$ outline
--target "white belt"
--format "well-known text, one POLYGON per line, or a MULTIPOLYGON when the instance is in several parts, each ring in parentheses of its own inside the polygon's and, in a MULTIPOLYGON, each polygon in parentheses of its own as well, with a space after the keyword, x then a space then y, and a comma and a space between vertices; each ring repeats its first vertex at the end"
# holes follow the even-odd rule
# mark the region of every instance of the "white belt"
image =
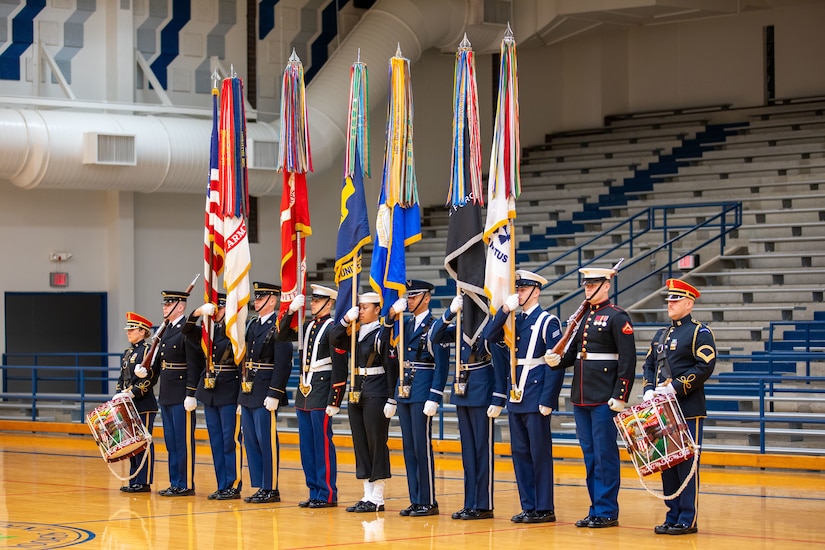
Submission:
POLYGON ((460 369, 469 371, 481 369, 491 365, 491 362, 488 360, 484 361, 475 363, 468 363, 470 364, 462 363, 460 369))
POLYGON ((536 358, 531 358, 517 359, 517 365, 529 367, 533 367, 540 364, 544 364, 545 362, 543 357, 536 358))
POLYGON ((384 367, 371 367, 367 368, 355 368, 355 376, 365 376, 380 375, 386 372, 384 367))
MULTIPOLYGON (((619 358, 618 354, 614 353, 597 353, 585 352, 585 360, 604 361, 614 360, 618 360, 619 358)), ((581 359, 581 352, 576 357, 577 359, 581 359)))
POLYGON ((313 362, 310 366, 309 369, 310 372, 332 371, 332 362, 330 356, 313 362))
POLYGON ((416 368, 414 369, 428 370, 426 369, 432 370, 436 367, 433 363, 406 361, 405 361, 404 366, 405 369, 409 369, 416 368))

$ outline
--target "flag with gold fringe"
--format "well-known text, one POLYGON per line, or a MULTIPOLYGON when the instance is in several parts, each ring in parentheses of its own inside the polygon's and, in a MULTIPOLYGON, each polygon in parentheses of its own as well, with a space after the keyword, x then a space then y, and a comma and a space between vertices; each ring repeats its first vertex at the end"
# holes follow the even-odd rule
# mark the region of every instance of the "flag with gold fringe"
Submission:
POLYGON ((461 324, 462 336, 469 347, 475 342, 484 327, 488 311, 487 298, 484 292, 485 251, 481 208, 483 204, 482 160, 474 54, 465 34, 456 54, 454 80, 453 113, 453 141, 451 178, 447 205, 450 210, 444 266, 449 275, 456 281, 457 292, 465 295, 461 324))
POLYGON ((384 164, 376 225, 376 242, 371 263, 370 282, 372 288, 382 296, 382 315, 386 316, 394 302, 406 293, 406 271, 405 248, 421 239, 420 212, 413 151, 413 100, 409 60, 402 56, 399 45, 396 55, 391 58, 389 66, 389 97, 384 164))
MULTIPOLYGON (((217 305, 219 289, 219 277, 223 273, 224 259, 224 246, 222 230, 222 222, 220 214, 219 150, 218 111, 218 98, 217 79, 212 91, 213 103, 213 125, 210 143, 210 164, 206 198, 204 226, 204 281, 205 285, 204 302, 217 305)), ((212 349, 213 325, 211 317, 204 317, 202 324, 202 335, 201 344, 209 366, 212 364, 212 349)))
MULTIPOLYGON (((312 233, 310 222, 306 182, 306 172, 312 170, 303 65, 293 49, 282 78, 280 142, 278 169, 283 172, 283 181, 280 222, 281 244, 281 262, 280 273, 282 290, 279 315, 279 319, 283 317, 293 299, 304 292, 306 281, 306 261, 305 238, 312 233)), ((292 328, 298 329, 303 320, 303 311, 292 317, 292 328)))
POLYGON ((227 294, 225 319, 226 333, 232 343, 235 361, 239 365, 246 353, 246 321, 250 296, 249 273, 251 262, 246 221, 249 211, 246 146, 246 122, 242 80, 234 76, 223 80, 221 95, 221 108, 219 140, 219 165, 218 172, 220 187, 220 213, 222 218, 223 234, 225 248, 224 285, 227 294))
MULTIPOLYGON (((515 252, 513 225, 516 215, 515 201, 520 193, 520 157, 518 91, 516 45, 509 25, 501 44, 498 95, 488 183, 488 204, 484 238, 487 248, 485 279, 485 291, 490 300, 491 309, 495 312, 501 307, 508 296, 514 292, 515 252)), ((512 347, 514 340, 513 329, 509 321, 504 327, 505 341, 512 347)))
POLYGON ((349 128, 345 158, 345 175, 341 191, 341 210, 336 249, 335 281, 338 286, 338 295, 335 314, 335 323, 340 322, 347 310, 356 304, 359 276, 361 272, 361 249, 371 242, 371 238, 363 179, 370 172, 369 159, 369 113, 367 97, 368 82, 366 65, 357 61, 351 68, 350 77, 349 110, 349 128))

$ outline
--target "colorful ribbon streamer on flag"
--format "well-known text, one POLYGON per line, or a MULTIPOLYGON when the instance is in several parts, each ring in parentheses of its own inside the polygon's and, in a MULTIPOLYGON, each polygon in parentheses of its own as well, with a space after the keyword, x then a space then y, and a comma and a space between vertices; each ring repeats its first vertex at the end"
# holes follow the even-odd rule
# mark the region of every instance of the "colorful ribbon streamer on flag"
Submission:
MULTIPOLYGON (((520 158, 517 69, 515 40, 509 26, 502 41, 497 107, 489 175, 487 215, 484 234, 484 240, 488 247, 485 274, 485 291, 490 299, 490 305, 493 312, 498 310, 510 294, 514 293, 515 271, 515 248, 513 238, 513 221, 516 217, 515 200, 520 193, 520 158)), ((506 343, 513 349, 515 332, 509 320, 504 329, 506 343)))
POLYGON ((347 145, 345 155, 345 176, 354 177, 356 172, 356 158, 362 171, 362 176, 370 177, 371 172, 370 155, 368 85, 368 73, 366 65, 359 60, 351 66, 350 73, 349 108, 348 112, 349 128, 347 136, 347 145))
POLYGON ((246 154, 246 120, 243 99, 243 83, 238 77, 224 79, 221 92, 221 110, 219 140, 220 211, 223 218, 223 235, 225 246, 224 285, 227 292, 225 320, 227 338, 232 342, 235 361, 238 365, 244 359, 246 348, 246 323, 250 293, 248 276, 251 264, 246 222, 249 206, 246 154))
POLYGON ((471 46, 465 35, 456 55, 454 85, 453 142, 451 183, 448 192, 448 205, 450 213, 444 266, 449 275, 456 281, 457 291, 466 295, 461 313, 461 327, 462 337, 469 347, 473 345, 480 334, 487 318, 488 306, 484 291, 485 251, 481 210, 483 198, 481 163, 480 131, 474 58, 471 46))
MULTIPOLYGON (((302 64, 294 50, 284 71, 281 101, 281 118, 279 168, 283 173, 283 182, 280 221, 281 243, 281 262, 280 273, 282 289, 278 319, 282 318, 297 295, 303 293, 306 285, 306 260, 305 237, 312 234, 309 211, 305 172, 312 170, 305 93, 304 72, 302 64)), ((303 311, 292 317, 291 327, 299 332, 299 348, 303 340, 302 335, 303 311)))
POLYGON ((382 296, 382 315, 386 316, 394 302, 406 293, 406 272, 405 247, 421 239, 420 214, 413 153, 413 113, 412 90, 408 59, 401 57, 400 47, 390 62, 390 89, 383 175, 376 225, 376 246, 373 252, 370 276, 370 283, 373 289, 382 296))

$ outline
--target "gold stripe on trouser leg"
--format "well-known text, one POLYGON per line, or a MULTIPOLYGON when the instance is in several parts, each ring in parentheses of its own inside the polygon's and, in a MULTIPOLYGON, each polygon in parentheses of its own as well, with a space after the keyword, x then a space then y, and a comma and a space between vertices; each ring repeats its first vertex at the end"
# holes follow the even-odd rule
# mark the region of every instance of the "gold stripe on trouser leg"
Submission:
MULTIPOLYGON (((699 472, 701 449, 700 447, 695 458, 696 462, 697 460, 694 482, 695 489, 694 494, 694 518, 691 527, 695 527, 698 520, 698 506, 699 484, 699 472)), ((697 444, 699 444, 700 439, 699 427, 700 429, 700 417, 696 417, 691 420, 694 422, 694 432, 697 444)))
POLYGON ((488 417, 488 458, 487 456, 488 464, 488 501, 491 511, 494 507, 493 502, 494 466, 495 461, 494 450, 494 428, 495 418, 488 417))
POLYGON ((193 446, 194 442, 193 423, 195 421, 194 416, 194 411, 186 411, 186 428, 185 432, 186 446, 186 470, 187 488, 194 489, 193 468, 195 458, 193 446))
MULTIPOLYGON (((153 441, 150 434, 150 439, 147 445, 145 452, 148 453, 144 466, 146 469, 146 483, 150 485, 153 478, 153 468, 154 464, 153 455, 153 441)), ((142 420, 148 433, 149 431, 149 425, 150 413, 148 412, 142 414, 142 420)))
POLYGON ((242 479, 243 457, 243 448, 241 434, 241 426, 240 415, 235 415, 235 427, 233 436, 235 444, 235 480, 232 487, 234 489, 239 488, 242 479))
POLYGON ((277 438, 277 415, 276 411, 271 411, 270 439, 271 439, 270 443, 272 455, 272 467, 273 469, 271 478, 272 480, 272 490, 277 490, 278 486, 279 456, 277 438))

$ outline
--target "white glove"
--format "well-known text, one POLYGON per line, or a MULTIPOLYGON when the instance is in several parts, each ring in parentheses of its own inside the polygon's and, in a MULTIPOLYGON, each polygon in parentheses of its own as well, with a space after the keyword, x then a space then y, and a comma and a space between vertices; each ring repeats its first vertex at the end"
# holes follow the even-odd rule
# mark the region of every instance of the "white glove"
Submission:
POLYGON ((209 303, 205 303, 195 311, 196 316, 206 316, 208 317, 214 315, 216 308, 215 304, 209 303))
POLYGON ((148 370, 141 365, 139 365, 135 367, 134 372, 137 377, 143 379, 141 378, 146 378, 148 375, 148 370))
POLYGON ((518 294, 512 294, 505 299, 504 306, 507 308, 508 312, 513 312, 518 308, 519 304, 519 299, 518 294))
POLYGON ((263 402, 264 407, 270 412, 277 411, 279 405, 279 401, 273 397, 266 397, 263 402))
POLYGON ((449 308, 451 313, 455 314, 459 312, 463 307, 463 296, 457 294, 452 300, 449 308))
POLYGON ((562 357, 558 354, 551 351, 547 351, 544 356, 544 360, 547 365, 551 367, 555 367, 559 365, 562 357))
POLYGON ((548 407, 543 405, 539 405, 539 411, 543 416, 547 416, 551 414, 553 410, 551 407, 548 407))
POLYGON ((659 386, 655 388, 654 393, 664 395, 671 394, 675 395, 676 392, 671 382, 664 386, 659 386))
POLYGON ((494 405, 490 405, 487 410, 487 414, 488 418, 497 418, 500 414, 502 411, 503 407, 494 405))
POLYGON ((326 408, 325 412, 327 416, 332 417, 339 413, 340 412, 340 408, 335 406, 329 405, 326 408))
POLYGON ((393 417, 396 413, 397 408, 397 404, 394 403, 388 400, 383 409, 384 416, 389 419, 393 417))
POLYGON ((626 405, 626 402, 618 399, 610 398, 608 401, 608 405, 611 410, 615 412, 619 412, 623 411, 626 405))
POLYGON ((407 300, 404 298, 400 298, 395 301, 392 307, 392 311, 396 316, 402 313, 407 310, 407 300))
POLYGON ((242 406, 239 404, 238 403, 236 410, 236 415, 239 416, 242 414, 242 406))
POLYGON ((423 412, 426 416, 430 417, 434 416, 437 412, 438 408, 438 403, 431 400, 427 400, 424 405, 423 412))
POLYGON ((189 412, 194 411, 197 407, 197 399, 192 396, 186 396, 183 404, 186 411, 189 412))
POLYGON ((304 307, 305 303, 305 297, 303 294, 299 294, 293 299, 288 308, 289 313, 294 313, 298 311, 304 307))
POLYGON ((643 397, 643 401, 647 401, 652 400, 655 394, 654 390, 650 389, 646 391, 645 390, 643 397))
POLYGON ((359 308, 357 307, 353 307, 348 310, 343 319, 348 323, 358 320, 359 308))
POLYGON ((126 390, 126 391, 116 393, 113 397, 113 399, 117 399, 122 397, 126 397, 133 398, 134 396, 132 392, 130 390, 126 390))

